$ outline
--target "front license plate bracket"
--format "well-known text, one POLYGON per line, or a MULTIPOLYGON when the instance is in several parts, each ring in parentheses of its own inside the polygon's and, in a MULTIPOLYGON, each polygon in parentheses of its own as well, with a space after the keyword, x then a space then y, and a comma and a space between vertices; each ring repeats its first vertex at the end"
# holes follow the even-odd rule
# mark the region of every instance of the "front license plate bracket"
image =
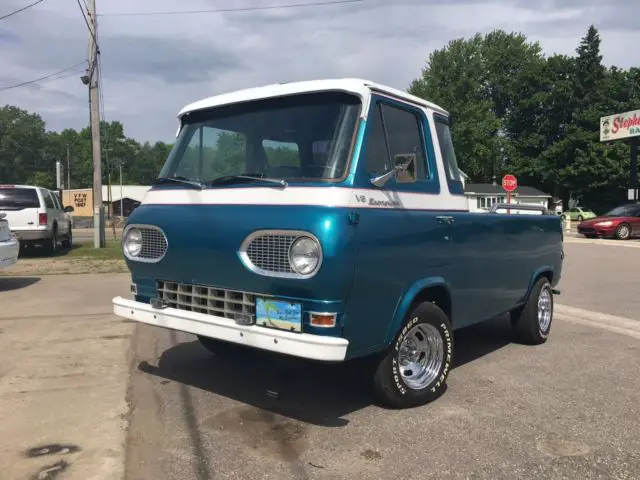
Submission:
POLYGON ((288 331, 298 332, 302 332, 302 308, 301 304, 287 301, 258 297, 256 300, 256 325, 288 331))

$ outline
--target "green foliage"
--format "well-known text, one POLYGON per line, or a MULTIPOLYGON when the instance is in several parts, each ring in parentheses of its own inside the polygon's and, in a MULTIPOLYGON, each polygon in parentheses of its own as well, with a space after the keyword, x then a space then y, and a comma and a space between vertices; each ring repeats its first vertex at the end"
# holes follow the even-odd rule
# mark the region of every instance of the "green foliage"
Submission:
POLYGON ((607 210, 611 206, 625 201, 630 175, 629 168, 630 148, 628 144, 617 142, 604 144, 599 141, 599 117, 640 107, 640 69, 623 70, 615 67, 607 68, 602 65, 599 33, 591 25, 577 48, 575 57, 561 55, 543 56, 538 43, 529 43, 522 34, 498 30, 485 35, 476 34, 473 38, 452 40, 446 47, 431 54, 421 76, 410 84, 409 92, 439 104, 451 112, 453 119, 452 133, 460 167, 475 182, 489 182, 494 174, 499 179, 505 172, 516 174, 521 185, 533 186, 564 200, 565 208, 570 195, 597 211, 607 210))
MULTIPOLYGON (((90 127, 80 130, 66 129, 61 132, 47 132, 43 121, 39 115, 30 113, 13 106, 0 107, 0 183, 34 184, 53 189, 56 185, 56 160, 63 163, 65 187, 67 182, 67 167, 70 163, 71 188, 90 188, 93 183, 93 159, 90 127), (69 152, 69 162, 67 162, 67 147, 69 152)), ((152 145, 148 143, 142 144, 125 136, 123 126, 119 121, 101 123, 103 184, 107 184, 110 174, 112 183, 119 182, 119 162, 122 161, 123 184, 147 185, 157 176, 173 145, 157 142, 152 145)))

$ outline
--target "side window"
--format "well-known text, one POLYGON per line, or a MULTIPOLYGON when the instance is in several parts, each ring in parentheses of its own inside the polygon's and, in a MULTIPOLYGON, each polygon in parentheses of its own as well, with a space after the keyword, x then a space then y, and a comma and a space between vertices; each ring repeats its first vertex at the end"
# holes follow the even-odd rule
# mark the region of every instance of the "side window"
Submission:
POLYGON ((43 190, 42 193, 44 198, 44 202, 47 209, 53 209, 55 208, 54 203, 51 197, 51 195, 49 191, 43 190))
POLYGON ((382 104, 382 112, 390 156, 392 160, 398 155, 416 154, 416 179, 425 179, 425 151, 422 130, 419 117, 412 112, 385 104, 382 104))
POLYGON ((382 118, 382 112, 378 103, 369 120, 369 131, 366 146, 366 168, 367 172, 376 175, 381 175, 391 170, 391 166, 389 158, 389 151, 384 131, 384 126, 382 118))
POLYGON ((443 117, 439 115, 434 115, 436 132, 438 137, 438 141, 448 183, 451 193, 460 194, 464 194, 464 190, 462 186, 462 182, 458 166, 448 121, 443 117))
POLYGON ((59 210, 62 210, 62 205, 61 207, 60 201, 58 195, 52 192, 51 191, 51 196, 53 200, 55 208, 59 210))

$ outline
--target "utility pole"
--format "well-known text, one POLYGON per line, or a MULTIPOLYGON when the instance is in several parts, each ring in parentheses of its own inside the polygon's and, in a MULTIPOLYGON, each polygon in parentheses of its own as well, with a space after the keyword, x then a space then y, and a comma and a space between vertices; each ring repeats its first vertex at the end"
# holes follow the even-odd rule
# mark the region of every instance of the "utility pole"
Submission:
POLYGON ((122 171, 122 159, 119 159, 119 168, 120 188, 120 215, 124 220, 123 199, 123 192, 122 171))
POLYGON ((67 148, 67 190, 70 190, 71 188, 70 175, 70 152, 69 145, 68 142, 66 146, 67 148))
POLYGON ((100 130, 100 116, 98 70, 98 62, 97 27, 96 0, 88 0, 87 10, 90 28, 89 33, 89 83, 91 124, 93 159, 93 191, 94 223, 94 248, 104 248, 106 245, 105 235, 104 210, 102 199, 102 182, 101 159, 100 130))

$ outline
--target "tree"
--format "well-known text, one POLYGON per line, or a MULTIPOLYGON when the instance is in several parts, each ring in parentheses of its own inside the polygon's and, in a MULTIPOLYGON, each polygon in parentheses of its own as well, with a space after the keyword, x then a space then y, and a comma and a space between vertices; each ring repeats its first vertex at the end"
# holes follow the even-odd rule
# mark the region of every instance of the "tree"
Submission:
POLYGON ((542 62, 540 46, 536 43, 527 43, 524 35, 496 30, 484 36, 477 34, 469 40, 457 39, 450 42, 446 47, 431 54, 420 78, 413 81, 409 89, 411 93, 441 105, 451 112, 454 119, 452 134, 460 168, 475 181, 487 182, 495 175, 500 175, 513 160, 513 151, 508 140, 508 131, 506 124, 518 101, 517 90, 522 73, 531 69, 533 65, 542 62))
POLYGON ((599 120, 601 116, 633 109, 640 105, 640 69, 633 68, 628 71, 614 67, 607 68, 602 65, 599 32, 591 25, 576 49, 576 56, 553 55, 545 59, 537 43, 529 43, 523 35, 498 30, 483 36, 477 34, 468 40, 458 39, 431 54, 420 78, 412 82, 409 92, 440 104, 452 113, 454 120, 452 133, 461 168, 475 181, 485 182, 508 171, 517 175, 520 184, 534 186, 563 200, 566 208, 570 196, 579 198, 584 205, 601 212, 624 200, 629 174, 629 146, 619 142, 604 144, 599 142, 599 120))

